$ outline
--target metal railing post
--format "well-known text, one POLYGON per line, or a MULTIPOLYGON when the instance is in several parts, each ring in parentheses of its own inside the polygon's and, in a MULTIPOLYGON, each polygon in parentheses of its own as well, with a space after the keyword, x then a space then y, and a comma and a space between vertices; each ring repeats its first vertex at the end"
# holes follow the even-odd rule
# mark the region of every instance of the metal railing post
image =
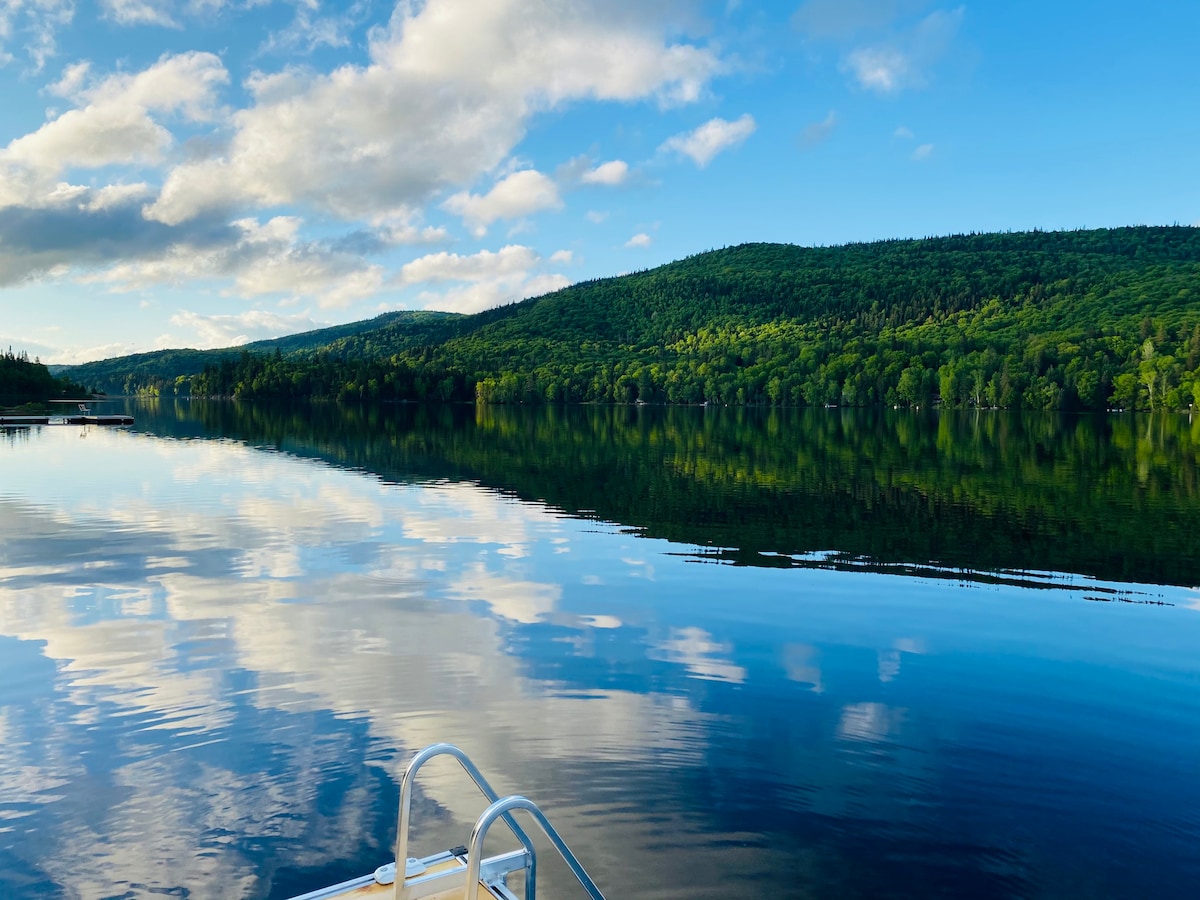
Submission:
POLYGON ((478 900, 482 848, 486 833, 496 819, 503 817, 508 823, 511 819, 510 810, 521 809, 529 812, 555 847, 592 900, 604 900, 603 895, 559 834, 539 808, 532 801, 522 796, 514 795, 495 801, 483 812, 473 828, 468 849, 467 882, 465 900, 478 900))
MULTIPOLYGON (((404 873, 408 854, 410 816, 412 793, 416 774, 425 763, 438 756, 447 755, 454 757, 474 782, 477 787, 494 807, 500 797, 463 750, 449 743, 438 743, 425 748, 417 753, 408 764, 401 781, 397 828, 395 900, 405 900, 406 894, 404 873)), ((529 855, 529 862, 525 890, 527 900, 536 900, 536 857, 533 843, 525 831, 518 826, 512 815, 506 812, 496 814, 502 817, 529 855)), ((477 877, 480 860, 476 854, 482 850, 482 840, 477 850, 471 848, 468 865, 474 865, 477 877)))

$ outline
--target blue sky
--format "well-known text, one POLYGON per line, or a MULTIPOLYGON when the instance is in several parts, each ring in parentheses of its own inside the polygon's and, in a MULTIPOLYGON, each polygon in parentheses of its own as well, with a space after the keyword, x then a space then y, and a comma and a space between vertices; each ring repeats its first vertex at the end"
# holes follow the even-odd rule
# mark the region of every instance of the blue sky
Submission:
POLYGON ((166 347, 216 347, 351 321, 399 308, 475 311, 586 279, 645 268, 710 248, 752 240, 816 244, 973 231, 1200 223, 1200 2, 939 2, 932 0, 659 0, 414 0, 331 3, 318 0, 0 0, 0 343, 50 362, 74 362, 166 347))

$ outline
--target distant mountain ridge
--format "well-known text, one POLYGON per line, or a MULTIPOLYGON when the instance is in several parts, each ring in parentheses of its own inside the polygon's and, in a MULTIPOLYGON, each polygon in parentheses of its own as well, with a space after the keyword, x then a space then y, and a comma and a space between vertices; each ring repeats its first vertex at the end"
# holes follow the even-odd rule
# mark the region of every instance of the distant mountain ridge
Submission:
POLYGON ((808 248, 776 244, 748 244, 703 253, 646 271, 576 284, 548 295, 470 316, 397 312, 373 320, 222 351, 166 351, 68 369, 71 378, 103 388, 222 396, 464 400, 484 402, 640 402, 805 405, 946 405, 1095 409, 1110 407, 1187 408, 1200 390, 1200 228, 1172 226, 968 235, 808 248))
POLYGON ((402 344, 405 338, 417 338, 424 339, 442 334, 442 326, 464 317, 459 314, 446 312, 401 310, 384 313, 371 319, 327 327, 293 335, 253 342, 233 349, 254 352, 273 352, 277 348, 283 353, 300 353, 343 345, 366 333, 385 332, 393 336, 402 344))
POLYGON ((153 381, 175 382, 178 377, 198 374, 208 365, 239 357, 242 353, 303 355, 329 348, 340 347, 361 334, 378 331, 395 337, 396 346, 403 346, 405 335, 420 341, 441 333, 439 326, 463 317, 457 313, 401 310, 385 313, 370 319, 230 347, 209 350, 171 349, 152 351, 70 366, 50 366, 51 372, 69 377, 108 393, 135 393, 153 381))

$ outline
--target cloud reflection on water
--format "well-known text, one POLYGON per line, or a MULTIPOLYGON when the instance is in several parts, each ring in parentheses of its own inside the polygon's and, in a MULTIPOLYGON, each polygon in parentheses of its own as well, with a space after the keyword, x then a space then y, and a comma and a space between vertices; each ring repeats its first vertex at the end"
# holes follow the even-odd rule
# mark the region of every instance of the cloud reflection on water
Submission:
MULTIPOLYGON (((46 710, 64 754, 35 765, 12 758, 13 748, 40 748, 45 738, 4 719, 3 796, 30 795, 24 780, 70 789, 30 814, 54 825, 49 845, 17 844, 52 881, 91 897, 126 888, 137 896, 154 887, 217 885, 232 895, 255 896, 264 890, 262 863, 235 849, 239 840, 285 841, 292 865, 339 854, 335 846, 314 842, 310 826, 282 827, 311 818, 342 839, 368 843, 367 823, 333 822, 316 804, 326 774, 347 764, 343 752, 330 747, 329 716, 362 721, 386 755, 438 740, 460 740, 485 770, 519 774, 525 787, 546 781, 537 764, 545 758, 625 759, 658 750, 698 765, 698 715, 688 704, 624 690, 550 696, 523 676, 521 660, 506 652, 503 623, 529 625, 551 619, 576 631, 621 623, 605 614, 559 615, 562 586, 523 577, 525 548, 562 549, 558 518, 465 484, 426 490, 386 486, 348 474, 227 444, 169 444, 105 432, 92 440, 138 478, 108 478, 93 490, 55 472, 18 501, 0 500, 0 619, 3 631, 57 666, 46 710), (246 722, 269 712, 298 718, 298 728, 249 726, 246 722), (479 734, 504 735, 539 750, 513 754, 509 741, 480 741, 479 734), (94 773, 69 760, 99 753, 106 759, 94 773), (252 760, 263 750, 277 762, 264 772, 252 760), (73 732, 87 710, 97 721, 73 732)), ((462 785, 438 785, 440 793, 470 810, 462 785)), ((364 801, 346 795, 336 815, 350 818, 364 801)), ((563 827, 587 830, 586 820, 569 815, 563 827)))
MULTIPOLYGON (((954 582, 869 573, 699 565, 676 549, 464 483, 396 484, 229 442, 166 441, 120 432, 92 432, 84 454, 61 433, 44 432, 6 449, 5 471, 21 473, 0 494, 0 669, 11 674, 0 693, 0 856, 40 897, 64 884, 85 897, 187 886, 196 895, 263 896, 271 887, 370 869, 385 858, 401 756, 421 745, 447 739, 465 746, 502 791, 520 789, 542 800, 615 897, 631 891, 630 864, 653 870, 657 890, 685 883, 729 891, 731 873, 759 873, 761 884, 836 883, 888 828, 915 842, 939 803, 971 801, 973 838, 986 843, 992 805, 1031 801, 1042 774, 1026 772, 1029 793, 1014 800, 954 756, 988 726, 988 710, 1025 715, 1010 698, 1053 687, 1064 706, 1127 683, 1160 632, 1129 618, 1121 640, 1105 644, 1097 616, 1064 611, 1066 590, 1037 606, 1012 585, 976 588, 969 608, 954 582), (768 835, 795 836, 797 828, 818 833, 767 854, 768 835), (1016 652, 1029 664, 993 681, 1016 652), (1077 681, 1043 679, 1067 666, 1077 681)), ((461 781, 434 770, 419 800, 428 849, 461 841, 477 804, 461 781)), ((999 773, 1019 772, 1044 734, 1094 747, 1088 719, 1075 718, 989 743, 999 773)), ((1154 788, 1111 780, 1100 791, 1117 808, 1154 788)), ((913 857, 951 866, 928 841, 909 845, 913 857)), ((1129 761, 1092 752, 1100 774, 1129 761)))

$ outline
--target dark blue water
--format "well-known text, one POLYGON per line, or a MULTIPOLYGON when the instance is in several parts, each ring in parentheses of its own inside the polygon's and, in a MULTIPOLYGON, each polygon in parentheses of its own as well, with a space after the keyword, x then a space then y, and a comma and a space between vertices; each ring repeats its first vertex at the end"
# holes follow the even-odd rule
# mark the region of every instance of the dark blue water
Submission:
MULTIPOLYGON (((49 427, 0 435, 0 897, 287 897, 389 862, 399 773, 411 752, 440 739, 461 744, 503 791, 525 792, 549 813, 609 897, 1192 897, 1200 880, 1200 590, 1189 548, 1199 511, 1194 430, 1186 418, 1147 424, 870 418, 708 418, 703 411, 276 413, 250 408, 145 406, 133 431, 49 427)), ((418 853, 465 842, 480 805, 450 766, 431 765, 413 808, 418 853)), ((574 896, 566 873, 545 857, 542 895, 574 896)))

